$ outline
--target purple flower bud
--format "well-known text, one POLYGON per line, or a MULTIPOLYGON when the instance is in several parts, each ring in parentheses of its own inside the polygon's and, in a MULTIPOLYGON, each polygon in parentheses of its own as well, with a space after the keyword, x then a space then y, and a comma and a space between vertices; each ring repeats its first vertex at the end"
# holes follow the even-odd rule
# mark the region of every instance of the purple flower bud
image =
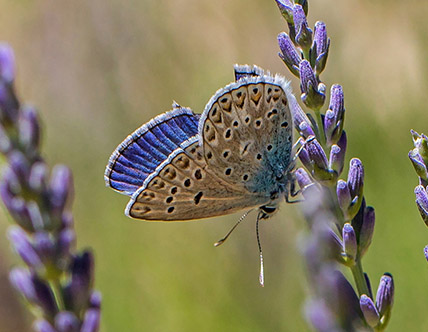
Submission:
POLYGON ((380 320, 379 314, 374 303, 373 302, 371 298, 364 294, 363 294, 360 299, 360 307, 366 321, 369 325, 369 326, 374 327, 379 324, 380 320))
POLYGON ((300 150, 299 154, 299 158, 302 163, 308 171, 312 171, 313 169, 313 168, 309 154, 306 148, 304 147, 300 150))
POLYGON ((333 142, 331 142, 331 138, 333 134, 333 133, 336 129, 336 124, 335 113, 331 110, 327 110, 324 117, 324 129, 327 141, 327 143, 329 146, 333 144, 333 142))
POLYGON ((51 177, 50 186, 50 204, 53 212, 56 216, 60 216, 65 208, 67 202, 71 199, 73 187, 72 174, 68 167, 61 165, 56 165, 53 169, 51 177))
POLYGON ((415 131, 411 129, 411 132, 415 148, 422 159, 425 165, 428 165, 428 140, 427 136, 423 134, 419 134, 415 131))
POLYGON ((18 291, 25 297, 28 302, 34 303, 37 301, 37 297, 31 277, 30 273, 26 269, 20 268, 14 268, 10 273, 9 278, 14 288, 18 291))
POLYGON ((350 166, 348 174, 348 184, 352 198, 354 198, 358 195, 361 199, 362 197, 363 192, 364 174, 364 170, 363 166, 361 162, 358 158, 352 158, 350 162, 350 166))
POLYGON ((426 225, 428 226, 428 195, 426 190, 422 185, 418 185, 415 189, 414 192, 416 196, 416 203, 421 216, 426 225))
POLYGON ((294 3, 297 4, 301 5, 306 16, 308 15, 308 0, 294 0, 294 3))
POLYGON ((289 0, 276 0, 276 2, 281 13, 288 23, 293 23, 293 3, 289 0))
POLYGON ((35 192, 39 194, 43 193, 46 191, 47 185, 48 169, 47 165, 43 162, 37 162, 32 165, 28 181, 29 188, 35 192))
POLYGON ((10 155, 9 159, 10 167, 10 168, 15 175, 21 185, 22 186, 26 184, 27 182, 30 170, 30 166, 27 160, 24 155, 20 152, 16 151, 13 151, 10 155))
POLYGON ((312 44, 312 30, 309 28, 304 10, 302 6, 296 3, 293 8, 293 14, 294 24, 296 35, 295 40, 298 45, 304 50, 309 51, 312 44))
POLYGON ((428 261, 428 245, 424 247, 424 254, 427 261, 428 261))
POLYGON ((43 264, 39 256, 31 244, 26 233, 20 228, 16 226, 11 226, 9 230, 8 235, 9 239, 13 246, 15 250, 20 256, 27 265, 36 269, 40 269, 43 268, 43 264))
POLYGON ((359 254, 361 258, 364 255, 371 243, 374 231, 375 221, 375 211, 373 207, 370 206, 364 209, 364 211, 363 219, 359 235, 359 254))
POLYGON ((329 167, 331 169, 337 172, 337 175, 340 175, 343 170, 344 165, 345 153, 338 145, 333 145, 330 150, 329 167))
POLYGON ((336 144, 340 147, 344 154, 346 152, 347 144, 347 139, 346 132, 344 131, 342 131, 342 134, 340 138, 337 142, 336 144))
POLYGON ((328 55, 330 40, 327 36, 326 25, 322 21, 317 21, 315 25, 314 37, 314 41, 312 51, 314 53, 315 61, 315 68, 317 75, 321 74, 325 67, 328 55))
POLYGON ((322 84, 318 84, 315 74, 310 64, 307 60, 301 60, 299 70, 301 82, 300 86, 302 94, 301 98, 304 104, 313 110, 318 111, 323 105, 325 101, 325 91, 324 93, 325 86, 322 84))
POLYGON ((316 89, 318 83, 312 68, 307 60, 302 60, 299 66, 299 69, 301 81, 301 92, 307 94, 311 88, 316 89))
POLYGON ((328 163, 327 158, 324 151, 319 143, 316 139, 314 139, 306 143, 306 149, 312 162, 319 168, 323 169, 328 170, 328 163))
POLYGON ((48 225, 49 221, 43 219, 39 206, 34 202, 28 202, 27 207, 31 222, 35 230, 43 230, 45 226, 47 227, 51 225, 48 225))
POLYGON ((97 309, 100 309, 101 307, 101 302, 102 298, 101 293, 97 291, 93 291, 90 297, 89 302, 89 307, 97 309))
POLYGON ((346 222, 342 230, 343 244, 343 250, 347 256, 348 260, 349 258, 350 263, 355 261, 357 254, 357 242, 356 235, 354 229, 351 224, 347 223, 346 222))
POLYGON ((65 228, 73 228, 74 226, 74 221, 73 216, 71 212, 64 212, 61 218, 62 227, 65 228))
POLYGON ((341 136, 343 130, 345 110, 344 105, 344 96, 342 87, 336 84, 331 87, 330 105, 329 109, 326 113, 324 121, 325 131, 326 138, 329 145, 337 143, 341 136))
POLYGON ((4 81, 0 78, 0 122, 6 125, 15 125, 19 112, 19 103, 17 99, 13 90, 13 85, 4 81))
POLYGON ((55 330, 49 322, 43 319, 40 319, 35 322, 33 327, 36 332, 59 332, 55 330))
POLYGON ((325 299, 328 306, 340 319, 343 325, 343 331, 353 331, 352 327, 356 323, 361 321, 361 313, 359 305, 359 300, 353 288, 340 271, 335 270, 330 266, 325 265, 322 270, 320 275, 317 280, 320 284, 324 299, 325 299))
POLYGON ((428 175, 427 168, 422 158, 419 154, 419 153, 418 149, 414 148, 416 149, 411 150, 408 155, 411 161, 418 176, 425 181, 428 181, 428 175))
POLYGON ((65 288, 64 293, 64 298, 68 308, 73 308, 73 311, 78 311, 85 307, 88 301, 89 297, 89 290, 91 289, 93 282, 93 258, 92 254, 88 251, 87 251, 75 257, 71 265, 71 272, 72 276, 70 281, 65 288))
POLYGON ((315 179, 324 183, 328 184, 338 176, 334 172, 329 169, 328 164, 327 158, 324 151, 321 146, 316 139, 309 141, 307 139, 306 147, 312 166, 313 164, 312 174, 315 179))
POLYGON ((301 136, 307 138, 312 135, 313 136, 315 136, 314 132, 311 126, 311 123, 308 117, 304 112, 302 109, 294 96, 293 95, 289 101, 289 104, 292 115, 294 121, 293 121, 296 129, 300 132, 301 136))
POLYGON ((334 84, 331 88, 331 93, 329 109, 333 111, 336 117, 336 121, 338 121, 342 118, 345 111, 344 104, 344 95, 342 86, 337 84, 334 84))
POLYGON ((47 263, 51 262, 55 252, 55 246, 54 242, 47 232, 39 231, 34 234, 33 244, 36 252, 43 262, 47 263))
POLYGON ((14 269, 10 274, 10 279, 13 286, 24 295, 24 296, 29 302, 40 306, 43 311, 45 316, 55 317, 54 316, 58 311, 58 310, 54 296, 52 291, 46 283, 34 274, 30 274, 29 272, 24 269, 14 269))
POLYGON ((278 36, 278 42, 281 52, 279 55, 289 69, 295 76, 299 77, 299 64, 301 60, 301 57, 294 46, 289 36, 285 32, 281 32, 278 36))
POLYGON ((342 253, 343 247, 343 243, 340 239, 338 235, 330 228, 328 228, 328 231, 322 236, 324 237, 323 241, 326 245, 326 246, 328 253, 328 257, 335 260, 340 263, 343 264, 345 263, 342 253))
MULTIPOLYGON (((344 180, 339 180, 337 183, 337 194, 339 205, 341 208, 345 216, 347 215, 347 212, 352 200, 352 199, 349 188, 347 182, 343 181, 344 180)), ((350 220, 345 217, 345 220, 349 221, 350 220)))
POLYGON ((56 254, 57 254, 57 258, 62 261, 66 264, 68 263, 71 256, 70 251, 74 248, 76 239, 76 237, 75 233, 73 229, 64 229, 59 233, 58 238, 56 254))
POLYGON ((99 330, 100 318, 100 313, 99 309, 88 309, 85 314, 82 326, 80 332, 96 332, 99 330))
POLYGON ((317 331, 325 332, 330 331, 337 331, 336 322, 336 318, 323 300, 318 299, 311 301, 305 305, 305 314, 307 319, 313 326, 317 331))
POLYGON ((79 332, 80 324, 80 323, 78 319, 75 315, 74 313, 68 311, 65 311, 58 313, 55 318, 55 327, 58 332, 79 332))
POLYGON ((313 182, 309 175, 303 168, 298 168, 295 173, 296 179, 299 185, 299 186, 302 190, 307 186, 313 184, 313 182))
POLYGON ((27 155, 31 155, 34 159, 38 155, 37 151, 39 146, 40 132, 39 123, 38 119, 37 114, 34 108, 26 107, 20 111, 20 117, 18 121, 19 139, 21 145, 26 151, 27 155))
POLYGON ((11 84, 15 78, 15 63, 14 54, 12 49, 8 44, 4 43, 0 43, 0 80, 1 80, 9 84, 11 84))
POLYGON ((308 138, 309 136, 313 136, 315 135, 313 130, 309 122, 302 122, 298 125, 299 129, 299 132, 302 137, 308 138))
POLYGON ((8 154, 12 147, 12 145, 11 141, 4 128, 1 124, 0 126, 0 152, 6 155, 7 154, 8 154))
POLYGON ((19 197, 14 197, 13 193, 10 190, 8 180, 4 179, 4 180, 0 182, 0 196, 4 204, 12 216, 19 225, 26 230, 30 232, 34 231, 34 230, 27 207, 24 200, 19 197))
POLYGON ((386 315, 391 309, 393 304, 394 296, 394 285, 392 275, 386 272, 381 278, 378 288, 376 298, 376 305, 378 310, 381 317, 386 315))
POLYGON ((57 314, 58 310, 54 294, 53 294, 52 290, 46 282, 35 275, 33 275, 32 280, 36 294, 37 300, 37 304, 41 307, 44 312, 44 316, 53 317, 57 314))

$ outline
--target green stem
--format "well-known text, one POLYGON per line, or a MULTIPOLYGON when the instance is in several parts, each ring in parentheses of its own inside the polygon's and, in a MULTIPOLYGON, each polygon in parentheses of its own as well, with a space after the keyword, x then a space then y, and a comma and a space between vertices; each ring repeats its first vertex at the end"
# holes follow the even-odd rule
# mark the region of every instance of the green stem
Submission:
POLYGON ((61 311, 65 310, 65 306, 62 295, 61 289, 61 285, 59 279, 60 278, 54 278, 50 283, 54 294, 55 300, 56 298, 57 305, 60 311, 61 311))
POLYGON ((324 127, 322 119, 320 110, 314 110, 315 115, 315 119, 317 126, 317 138, 320 144, 325 148, 326 148, 326 139, 324 131, 324 127))
POLYGON ((364 275, 362 267, 361 260, 358 258, 356 261, 355 265, 351 267, 351 269, 354 279, 358 292, 359 297, 361 297, 361 295, 365 294, 368 296, 370 295, 369 291, 364 275))

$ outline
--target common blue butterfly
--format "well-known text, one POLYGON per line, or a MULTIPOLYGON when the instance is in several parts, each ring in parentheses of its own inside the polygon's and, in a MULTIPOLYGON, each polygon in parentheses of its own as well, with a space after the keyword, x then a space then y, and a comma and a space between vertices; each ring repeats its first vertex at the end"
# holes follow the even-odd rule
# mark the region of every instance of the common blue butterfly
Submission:
POLYGON ((128 217, 147 220, 178 221, 217 216, 232 213, 239 210, 258 207, 263 219, 276 211, 279 202, 288 196, 293 183, 291 172, 294 166, 292 155, 293 123, 289 102, 293 96, 288 82, 279 75, 272 76, 258 67, 242 66, 235 65, 235 75, 236 81, 218 90, 210 100, 201 115, 193 113, 191 109, 174 104, 171 111, 161 114, 139 128, 125 139, 116 149, 111 156, 105 172, 105 183, 118 192, 131 196, 125 212, 128 217))

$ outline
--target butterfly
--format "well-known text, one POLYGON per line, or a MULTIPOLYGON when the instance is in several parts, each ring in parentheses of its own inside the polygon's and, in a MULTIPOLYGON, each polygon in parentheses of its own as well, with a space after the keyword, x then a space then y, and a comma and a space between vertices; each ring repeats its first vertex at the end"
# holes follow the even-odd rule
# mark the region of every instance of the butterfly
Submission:
POLYGON ((287 81, 280 75, 274 76, 258 67, 235 65, 235 81, 220 89, 213 95, 200 115, 187 108, 174 103, 171 111, 161 114, 139 128, 126 138, 111 155, 105 173, 106 185, 121 193, 131 197, 124 214, 132 218, 155 221, 181 221, 225 215, 244 209, 258 208, 259 216, 257 220, 270 217, 276 210, 280 201, 288 198, 294 184, 292 172, 294 165, 292 149, 293 135, 293 120, 289 104, 294 97, 287 81))

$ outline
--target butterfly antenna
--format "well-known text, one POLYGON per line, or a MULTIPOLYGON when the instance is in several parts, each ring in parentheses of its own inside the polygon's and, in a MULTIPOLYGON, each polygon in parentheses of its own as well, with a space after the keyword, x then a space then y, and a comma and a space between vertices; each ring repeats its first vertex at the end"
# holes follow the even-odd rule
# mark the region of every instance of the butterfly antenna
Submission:
POLYGON ((256 224, 256 232, 258 245, 260 257, 260 268, 259 281, 261 286, 264 287, 264 272, 263 257, 260 239, 259 234, 258 225, 259 227, 259 220, 262 219, 263 211, 260 211, 257 217, 256 224))
POLYGON ((242 215, 238 221, 230 230, 224 237, 215 243, 214 244, 215 247, 217 247, 224 243, 235 229, 247 216, 252 210, 252 209, 242 215))

